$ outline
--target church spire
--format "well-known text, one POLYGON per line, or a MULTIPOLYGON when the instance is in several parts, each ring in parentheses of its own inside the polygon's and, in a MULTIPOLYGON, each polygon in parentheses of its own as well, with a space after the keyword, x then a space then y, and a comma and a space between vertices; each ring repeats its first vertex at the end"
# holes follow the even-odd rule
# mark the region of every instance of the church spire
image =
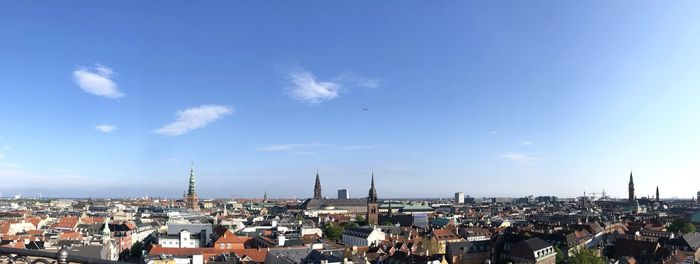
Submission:
POLYGON ((631 170, 630 172, 630 177, 629 184, 633 185, 634 184, 633 179, 633 175, 631 170))
POLYGON ((188 195, 194 195, 196 194, 195 181, 195 176, 193 168, 193 163, 192 161, 189 177, 189 182, 188 195))
POLYGON ((628 202, 631 206, 636 199, 634 185, 632 171, 630 171, 630 178, 628 186, 628 194, 629 194, 628 198, 628 202))
POLYGON ((189 176, 189 186, 186 197, 185 198, 186 202, 186 206, 188 209, 195 210, 199 210, 198 197, 196 193, 195 182, 195 176, 193 168, 193 161, 192 163, 189 176))
POLYGON ((371 187, 369 191, 368 197, 368 201, 371 202, 377 202, 377 192, 375 188, 374 178, 374 174, 372 171, 371 183, 371 187))
POLYGON ((104 226, 102 230, 102 243, 105 245, 109 243, 111 238, 111 232, 109 228, 109 217, 105 217, 104 224, 104 226))
POLYGON ((314 190, 314 199, 322 199, 322 192, 321 188, 320 177, 317 169, 316 177, 315 181, 314 190))
POLYGON ((660 201, 659 192, 659 188, 657 184, 656 191, 656 202, 659 202, 660 201))
POLYGON ((367 207, 366 220, 369 225, 377 225, 379 221, 378 216, 379 207, 378 206, 377 192, 375 188, 374 179, 374 173, 372 172, 371 188, 369 189, 367 201, 367 207))

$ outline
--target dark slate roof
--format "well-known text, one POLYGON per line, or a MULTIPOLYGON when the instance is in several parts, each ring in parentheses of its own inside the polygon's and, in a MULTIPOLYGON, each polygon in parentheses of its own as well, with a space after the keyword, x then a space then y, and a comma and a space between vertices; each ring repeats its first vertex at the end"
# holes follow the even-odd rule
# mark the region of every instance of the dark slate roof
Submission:
POLYGON ((642 241, 630 239, 617 239, 614 246, 613 255, 614 258, 618 258, 624 256, 633 256, 636 260, 649 259, 653 259, 657 248, 658 244, 657 242, 652 242, 642 241))
POLYGON ((83 257, 100 259, 101 257, 101 251, 103 246, 101 245, 83 245, 85 246, 74 247, 70 249, 70 255, 80 256, 83 257))
POLYGON ((476 253, 489 252, 490 241, 486 240, 481 241, 476 241, 454 242, 447 242, 447 254, 453 256, 467 254, 476 253))
POLYGON ((301 262, 296 262, 293 260, 283 255, 277 255, 270 252, 267 252, 264 262, 266 264, 297 264, 301 262))
MULTIPOLYGON (((113 232, 124 232, 132 230, 125 224, 109 224, 109 230, 113 232)), ((99 230, 103 230, 104 228, 104 224, 101 224, 99 230)))
POLYGON ((445 218, 436 218, 432 220, 431 219, 430 224, 434 226, 443 227, 449 224, 450 220, 451 219, 445 218))
POLYGON ((412 215, 390 215, 392 216, 384 215, 380 215, 379 218, 379 223, 384 223, 389 222, 392 224, 398 224, 403 227, 409 227, 413 225, 414 219, 412 215))
POLYGON ((366 238, 375 230, 371 228, 355 227, 349 227, 344 230, 343 234, 358 237, 366 238))
POLYGON ((686 242, 693 250, 697 251, 700 247, 700 233, 694 233, 690 234, 687 234, 683 235, 682 239, 686 241, 686 242))
POLYGON ((550 244, 543 240, 539 238, 532 238, 524 241, 532 251, 535 251, 543 249, 551 246, 550 244))
POLYGON ((25 244, 25 248, 28 249, 35 250, 44 249, 44 241, 30 241, 29 243, 25 244))
POLYGON ((82 245, 82 241, 76 240, 59 240, 57 243, 58 246, 60 247, 65 246, 70 247, 74 245, 82 245))
POLYGON ((301 263, 304 258, 309 254, 311 250, 307 247, 295 247, 291 248, 270 248, 267 254, 266 259, 267 264, 267 259, 270 254, 277 256, 281 256, 293 261, 295 263, 301 263))
POLYGON ((321 251, 317 250, 313 250, 304 260, 303 262, 306 263, 320 264, 322 261, 329 262, 343 262, 343 252, 340 250, 325 250, 321 251))

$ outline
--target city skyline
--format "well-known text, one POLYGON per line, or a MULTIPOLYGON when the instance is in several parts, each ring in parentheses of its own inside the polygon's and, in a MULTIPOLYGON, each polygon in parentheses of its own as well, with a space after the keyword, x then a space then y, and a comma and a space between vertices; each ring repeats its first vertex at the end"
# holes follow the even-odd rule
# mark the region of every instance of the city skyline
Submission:
POLYGON ((693 197, 700 188, 697 179, 700 175, 700 88, 700 17, 695 15, 700 3, 691 1, 620 3, 490 3, 400 4, 392 2, 370 3, 374 8, 342 2, 280 3, 276 5, 217 2, 200 5, 127 1, 115 3, 72 2, 66 3, 0 3, 0 191, 6 197, 16 194, 63 197, 181 196, 187 185, 190 163, 193 159, 199 198, 261 197, 265 191, 271 198, 312 197, 315 172, 319 170, 325 196, 333 197, 338 189, 348 189, 353 198, 365 195, 371 173, 375 173, 379 197, 451 197, 457 191, 473 197, 520 197, 529 195, 580 196, 584 192, 605 192, 614 198, 627 198, 630 169, 634 174, 635 191, 640 197, 653 196, 658 185, 662 198, 693 197))

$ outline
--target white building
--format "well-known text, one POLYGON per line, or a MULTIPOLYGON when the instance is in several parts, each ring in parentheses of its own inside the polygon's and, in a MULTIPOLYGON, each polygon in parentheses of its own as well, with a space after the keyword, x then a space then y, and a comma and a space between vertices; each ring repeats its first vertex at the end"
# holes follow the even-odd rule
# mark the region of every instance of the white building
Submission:
POLYGON ((343 244, 353 246, 365 246, 378 245, 382 241, 386 239, 386 234, 378 228, 370 227, 372 228, 360 227, 349 227, 344 230, 342 237, 343 244))
POLYGON ((456 192, 455 194, 454 203, 457 204, 463 204, 465 200, 465 197, 463 192, 456 192))
POLYGON ((191 233, 187 230, 181 230, 178 235, 166 235, 160 236, 158 242, 162 247, 167 248, 196 248, 200 247, 200 240, 199 236, 193 237, 191 233))

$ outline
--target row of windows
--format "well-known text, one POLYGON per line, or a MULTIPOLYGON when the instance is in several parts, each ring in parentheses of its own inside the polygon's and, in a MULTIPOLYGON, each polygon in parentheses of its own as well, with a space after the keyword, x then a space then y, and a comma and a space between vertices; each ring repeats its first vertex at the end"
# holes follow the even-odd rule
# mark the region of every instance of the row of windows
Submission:
MULTIPOLYGON (((178 245, 178 246, 180 245, 179 241, 163 241, 162 244, 165 245, 178 245)), ((189 245, 194 246, 194 241, 190 241, 189 244, 189 245)), ((183 244, 185 244, 184 241, 183 244)))
POLYGON ((222 249, 230 249, 232 248, 232 244, 230 243, 221 243, 219 247, 222 249))

